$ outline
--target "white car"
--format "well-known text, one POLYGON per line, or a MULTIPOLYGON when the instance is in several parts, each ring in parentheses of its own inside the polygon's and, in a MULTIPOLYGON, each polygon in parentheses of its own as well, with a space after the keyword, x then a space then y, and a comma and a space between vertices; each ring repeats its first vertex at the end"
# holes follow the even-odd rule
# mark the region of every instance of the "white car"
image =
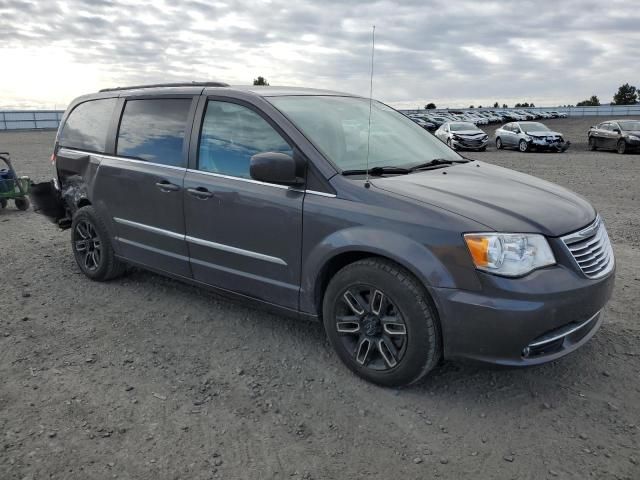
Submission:
POLYGON ((488 143, 489 138, 487 134, 472 123, 468 122, 446 122, 435 131, 434 135, 453 149, 466 149, 484 151, 488 143))

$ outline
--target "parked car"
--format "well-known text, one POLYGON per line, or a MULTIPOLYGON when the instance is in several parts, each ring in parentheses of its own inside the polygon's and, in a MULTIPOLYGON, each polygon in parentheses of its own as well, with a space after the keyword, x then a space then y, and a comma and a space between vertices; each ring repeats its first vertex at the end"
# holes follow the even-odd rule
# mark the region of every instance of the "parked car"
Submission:
POLYGON ((499 113, 503 116, 505 120, 510 121, 524 121, 528 119, 525 116, 521 115, 509 110, 505 111, 504 110, 499 113))
POLYGON ((640 150, 640 121, 636 120, 610 120, 591 127, 588 133, 588 144, 590 150, 602 149, 605 150, 614 150, 621 154, 640 150))
POLYGON ((432 123, 436 125, 436 127, 438 127, 447 122, 452 120, 450 118, 443 116, 439 116, 433 115, 427 117, 427 120, 432 123))
POLYGON ((554 116, 554 118, 566 118, 568 117, 568 113, 567 112, 553 111, 548 112, 554 116))
POLYGON ((561 152, 567 151, 571 142, 565 141, 561 133, 552 131, 541 122, 514 122, 506 124, 499 128, 495 131, 496 145, 497 149, 508 148, 517 148, 522 152, 526 152, 533 149, 538 150, 551 150, 561 152))
POLYGON ((536 115, 533 114, 525 111, 523 110, 516 110, 513 112, 520 116, 525 120, 534 120, 536 119, 536 115))
POLYGON ((487 134, 472 123, 466 122, 447 122, 441 126, 435 131, 434 135, 453 149, 467 149, 485 151, 489 138, 487 134))
POLYGON ((444 358, 466 358, 500 365, 527 366, 554 360, 580 347, 596 333, 614 284, 615 262, 603 220, 583 197, 545 181, 487 163, 465 159, 402 114, 377 101, 341 93, 286 87, 230 87, 223 83, 193 84, 112 89, 74 99, 63 116, 53 148, 54 180, 33 187, 35 208, 71 232, 70 245, 79 270, 92 280, 105 281, 121 275, 128 263, 294 317, 321 321, 338 356, 351 370, 368 380, 388 387, 417 382, 444 358))
POLYGON ((414 122, 426 130, 431 131, 436 130, 436 125, 429 121, 421 119, 423 118, 414 117, 410 117, 414 122))

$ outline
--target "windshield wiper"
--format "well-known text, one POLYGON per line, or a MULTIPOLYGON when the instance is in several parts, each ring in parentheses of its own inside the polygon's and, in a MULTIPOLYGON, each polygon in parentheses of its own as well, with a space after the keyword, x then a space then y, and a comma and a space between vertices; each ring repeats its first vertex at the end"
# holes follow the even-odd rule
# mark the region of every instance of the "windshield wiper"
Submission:
MULTIPOLYGON (((384 166, 380 167, 374 167, 369 169, 368 173, 373 176, 381 176, 387 174, 407 174, 412 172, 412 170, 407 168, 388 166, 384 166)), ((346 170, 342 171, 342 175, 348 176, 349 175, 364 175, 367 173, 367 169, 353 169, 351 170, 346 170)))
POLYGON ((418 164, 408 169, 412 172, 420 170, 427 170, 433 168, 439 168, 443 166, 447 166, 452 165, 458 163, 467 163, 471 160, 456 160, 442 159, 436 158, 424 163, 418 164))

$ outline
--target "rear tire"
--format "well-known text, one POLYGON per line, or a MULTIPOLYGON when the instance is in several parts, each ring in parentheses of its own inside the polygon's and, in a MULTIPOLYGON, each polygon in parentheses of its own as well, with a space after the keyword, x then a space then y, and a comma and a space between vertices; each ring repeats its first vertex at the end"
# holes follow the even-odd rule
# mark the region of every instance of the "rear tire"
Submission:
POLYGON ((590 136, 588 140, 588 148, 590 151, 594 151, 597 150, 597 147, 595 138, 590 136))
POLYGON ((504 148, 504 146, 500 137, 497 137, 496 140, 496 147, 499 151, 500 150, 504 148))
POLYGON ((441 357, 441 341, 439 324, 428 294, 423 286, 412 274, 391 261, 377 258, 367 258, 346 266, 331 279, 324 296, 323 305, 323 323, 330 342, 345 365, 355 373, 368 381, 388 387, 404 386, 417 382, 436 366, 441 357))
POLYGON ((616 150, 618 154, 624 154, 628 151, 626 142, 624 139, 620 139, 617 144, 617 146, 616 150))
POLYGON ((112 279, 123 274, 125 270, 125 264, 116 258, 108 230, 91 205, 78 209, 74 216, 71 227, 71 237, 72 249, 77 264, 80 269, 88 278, 98 281, 104 281, 112 279))
POLYGON ((29 208, 30 204, 29 199, 25 197, 21 198, 16 198, 14 201, 15 205, 18 210, 25 211, 29 208))
POLYGON ((0 209, 3 209, 7 207, 8 203, 7 199, 2 198, 1 200, 0 198, 0 209))

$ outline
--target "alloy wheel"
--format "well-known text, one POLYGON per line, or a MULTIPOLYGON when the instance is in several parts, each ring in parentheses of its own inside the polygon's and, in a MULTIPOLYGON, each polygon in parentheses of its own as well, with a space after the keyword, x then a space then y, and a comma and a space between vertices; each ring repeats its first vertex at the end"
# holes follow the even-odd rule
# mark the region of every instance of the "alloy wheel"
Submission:
POLYGON ((73 244, 76 252, 80 257, 82 266, 89 271, 94 271, 99 268, 102 255, 101 242, 96 230, 93 224, 85 219, 77 223, 74 232, 73 244))
POLYGON ((335 326, 338 333, 346 350, 358 365, 374 370, 381 371, 393 369, 400 363, 405 353, 407 344, 407 329, 404 319, 392 300, 382 291, 376 287, 365 285, 354 285, 345 290, 338 301, 335 318, 335 326))
POLYGON ((617 152, 620 154, 625 154, 626 152, 626 142, 623 140, 619 140, 617 146, 617 152))
POLYGON ((520 140, 519 145, 519 150, 522 152, 526 152, 528 149, 528 145, 526 141, 524 140, 520 140))

